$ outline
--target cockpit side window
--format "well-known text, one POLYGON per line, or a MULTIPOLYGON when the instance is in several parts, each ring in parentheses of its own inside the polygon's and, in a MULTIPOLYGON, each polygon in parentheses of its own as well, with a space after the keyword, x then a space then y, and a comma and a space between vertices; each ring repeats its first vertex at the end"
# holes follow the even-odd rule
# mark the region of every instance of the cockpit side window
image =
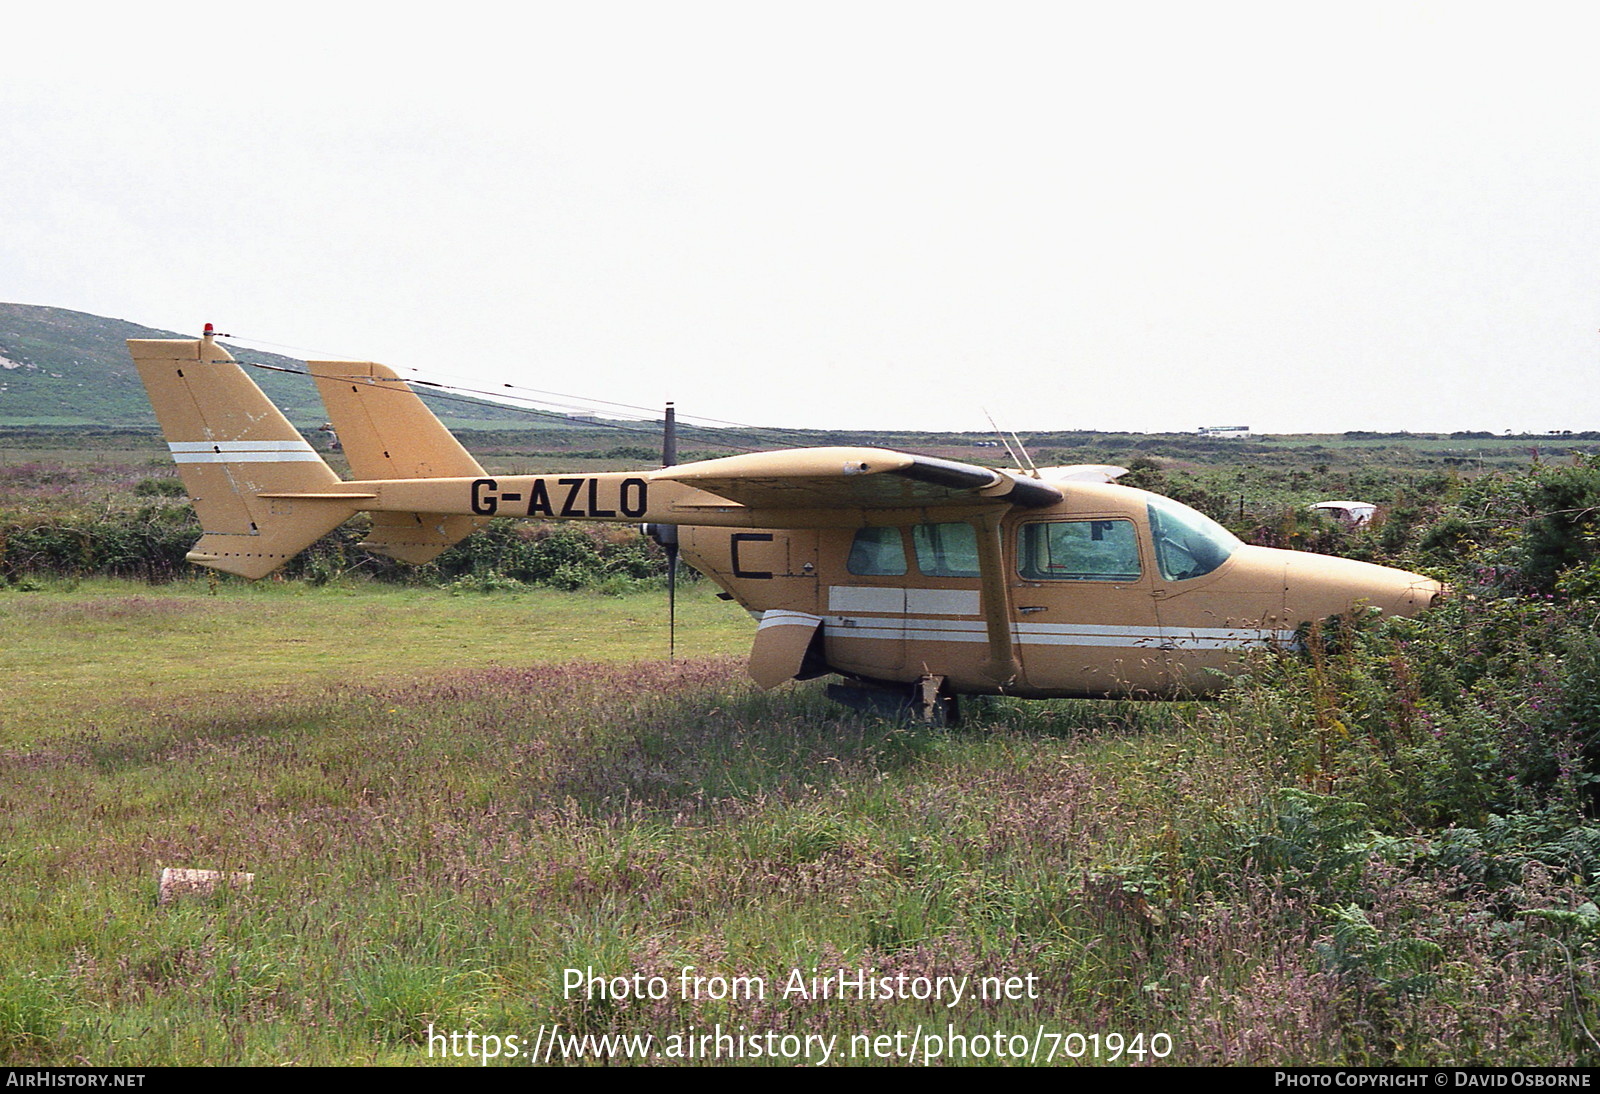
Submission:
POLYGON ((850 574, 864 576, 901 576, 907 573, 907 560, 900 528, 871 527, 858 530, 853 541, 847 560, 847 569, 850 574))
POLYGON ((1223 564, 1242 543, 1218 523, 1192 509, 1168 498, 1152 497, 1148 505, 1151 532, 1159 571, 1166 581, 1182 581, 1209 574, 1223 564))
POLYGON ((1106 519, 1025 523, 1018 531, 1018 568, 1024 580, 1115 581, 1128 582, 1139 580, 1141 570, 1136 527, 1132 521, 1106 519))
POLYGON ((916 525, 913 530, 913 539, 919 571, 929 577, 979 577, 981 573, 975 531, 972 525, 964 522, 916 525))

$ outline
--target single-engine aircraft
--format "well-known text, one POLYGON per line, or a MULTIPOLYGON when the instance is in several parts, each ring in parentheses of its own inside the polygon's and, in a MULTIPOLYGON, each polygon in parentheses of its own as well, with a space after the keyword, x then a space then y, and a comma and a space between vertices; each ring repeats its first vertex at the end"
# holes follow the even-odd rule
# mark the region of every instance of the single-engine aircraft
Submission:
POLYGON ((1441 594, 1441 584, 1417 574, 1341 558, 1245 545, 1213 520, 1171 499, 1113 482, 1122 469, 1087 465, 1020 472, 868 447, 831 447, 755 453, 638 471, 594 474, 488 475, 393 370, 373 362, 307 362, 356 479, 343 482, 220 345, 209 326, 199 340, 129 340, 129 346, 204 532, 187 559, 249 578, 262 578, 359 511, 372 514, 365 550, 424 564, 493 517, 643 523, 759 620, 748 670, 762 687, 834 673, 845 679, 829 693, 855 706, 911 708, 930 718, 952 718, 957 694, 1008 694, 1023 697, 1199 698, 1217 691, 1248 650, 1292 644, 1301 625, 1363 606, 1413 616, 1441 594))

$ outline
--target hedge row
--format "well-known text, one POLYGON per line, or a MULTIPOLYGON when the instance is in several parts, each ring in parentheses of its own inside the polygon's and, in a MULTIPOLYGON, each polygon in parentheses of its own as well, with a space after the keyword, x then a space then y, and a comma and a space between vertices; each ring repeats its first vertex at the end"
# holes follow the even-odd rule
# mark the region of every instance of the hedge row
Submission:
MULTIPOLYGON (((556 525, 497 520, 424 566, 412 566, 366 552, 357 546, 367 533, 366 517, 358 517, 321 539, 287 566, 285 574, 321 582, 346 572, 360 572, 385 581, 437 584, 460 582, 488 587, 504 582, 574 589, 616 580, 634 581, 665 575, 665 563, 659 548, 630 526, 556 525)), ((189 505, 151 502, 105 514, 58 514, 44 518, 0 511, 0 579, 13 581, 30 576, 116 576, 162 582, 196 572, 184 557, 202 532, 189 505)))

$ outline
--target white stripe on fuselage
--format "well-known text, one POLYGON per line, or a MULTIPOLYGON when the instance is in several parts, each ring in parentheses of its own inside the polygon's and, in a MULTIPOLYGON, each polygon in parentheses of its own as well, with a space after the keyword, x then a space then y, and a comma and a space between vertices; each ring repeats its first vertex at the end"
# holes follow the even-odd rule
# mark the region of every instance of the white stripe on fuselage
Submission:
POLYGON ((849 586, 832 586, 828 588, 830 610, 837 612, 858 612, 902 615, 909 612, 931 615, 979 615, 981 611, 980 593, 974 590, 928 589, 893 587, 849 586))
MULTIPOLYGON (((922 616, 980 616, 982 596, 975 590, 930 589, 866 586, 830 586, 827 591, 830 614, 824 621, 833 637, 893 641, 937 641, 979 643, 988 641, 986 625, 982 620, 918 618, 922 616)), ((1295 631, 1263 628, 1216 628, 1166 627, 1076 623, 1068 624, 1012 622, 1011 630, 1015 643, 1026 646, 1084 646, 1181 649, 1240 649, 1271 645, 1293 645, 1295 631)), ((775 614, 769 611, 762 626, 775 614)))
MULTIPOLYGON (((1235 649, 1294 643, 1293 630, 1253 628, 1200 628, 1089 624, 1013 623, 1011 630, 1015 643, 1025 646, 1077 646, 1184 649, 1235 649)), ((980 643, 988 640, 986 625, 980 621, 923 619, 914 617, 882 618, 830 615, 823 620, 831 637, 897 641, 934 641, 980 643)))

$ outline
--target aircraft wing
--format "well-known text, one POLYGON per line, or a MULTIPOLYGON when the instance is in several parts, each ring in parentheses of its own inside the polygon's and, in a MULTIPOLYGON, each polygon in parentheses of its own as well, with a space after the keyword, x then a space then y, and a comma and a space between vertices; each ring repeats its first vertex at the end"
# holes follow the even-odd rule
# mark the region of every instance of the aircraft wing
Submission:
POLYGON ((957 504, 1012 505, 1034 508, 1057 504, 1063 496, 1056 487, 1021 474, 936 458, 873 448, 836 447, 756 453, 687 464, 654 472, 650 479, 680 482, 752 508, 822 509, 833 508, 908 508, 957 504))
POLYGON ((1077 464, 1063 466, 1039 468, 1038 472, 1041 478, 1051 482, 1072 481, 1081 481, 1101 483, 1109 483, 1128 473, 1128 469, 1119 466, 1098 464, 1077 464))

